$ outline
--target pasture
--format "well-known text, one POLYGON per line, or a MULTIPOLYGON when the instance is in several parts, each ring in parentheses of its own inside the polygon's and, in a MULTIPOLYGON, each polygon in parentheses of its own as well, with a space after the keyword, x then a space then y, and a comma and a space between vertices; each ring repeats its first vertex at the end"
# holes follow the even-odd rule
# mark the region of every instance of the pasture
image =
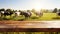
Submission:
POLYGON ((11 16, 1 17, 0 16, 0 20, 12 20, 23 21, 23 20, 30 21, 34 21, 32 20, 36 21, 47 20, 58 20, 59 18, 59 15, 58 17, 56 13, 43 13, 43 16, 40 17, 35 15, 36 14, 31 14, 33 15, 29 18, 25 19, 25 17, 20 15, 21 16, 14 17, 14 14, 10 17, 11 16), (57 17, 58 19, 56 19, 57 17))

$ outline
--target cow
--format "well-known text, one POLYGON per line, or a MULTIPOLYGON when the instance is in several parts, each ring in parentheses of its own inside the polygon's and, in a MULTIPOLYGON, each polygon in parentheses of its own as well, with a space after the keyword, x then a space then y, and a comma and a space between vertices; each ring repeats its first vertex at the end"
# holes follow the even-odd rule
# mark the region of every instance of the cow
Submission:
POLYGON ((21 12, 20 16, 21 15, 24 15, 26 19, 27 18, 31 17, 32 13, 28 11, 29 12, 21 12))
POLYGON ((5 17, 9 15, 11 16, 13 13, 14 12, 4 11, 0 11, 1 17, 4 16, 5 17))
POLYGON ((15 17, 20 16, 20 13, 22 12, 16 11, 14 12, 15 16, 15 17))
POLYGON ((60 11, 57 11, 57 15, 60 16, 60 11))
POLYGON ((37 17, 38 15, 39 17, 43 16, 43 12, 36 11, 35 13, 37 17))
POLYGON ((15 14, 15 16, 17 16, 21 15, 25 17, 25 18, 29 18, 32 14, 32 13, 28 11, 29 12, 22 11, 18 12, 20 11, 16 11, 15 14))

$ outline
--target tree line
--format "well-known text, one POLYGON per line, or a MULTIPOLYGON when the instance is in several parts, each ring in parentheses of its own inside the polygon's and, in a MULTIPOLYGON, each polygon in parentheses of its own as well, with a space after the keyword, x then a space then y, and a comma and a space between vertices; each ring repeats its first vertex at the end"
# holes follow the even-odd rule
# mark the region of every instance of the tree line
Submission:
MULTIPOLYGON (((44 13, 53 13, 60 12, 60 9, 54 8, 53 10, 43 9, 39 10, 42 11, 44 13)), ((6 10, 3 8, 1 9, 0 10, 1 11, 5 11, 13 12, 17 11, 21 11, 23 10, 18 10, 6 9, 6 10)), ((28 11, 35 12, 37 10, 33 9, 31 10, 25 10, 28 11)))

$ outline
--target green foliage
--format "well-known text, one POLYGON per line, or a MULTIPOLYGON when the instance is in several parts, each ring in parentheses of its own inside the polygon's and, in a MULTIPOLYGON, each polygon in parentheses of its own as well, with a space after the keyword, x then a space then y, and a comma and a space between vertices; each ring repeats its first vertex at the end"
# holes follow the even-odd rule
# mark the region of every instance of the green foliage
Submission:
POLYGON ((34 9, 32 9, 31 12, 33 12, 35 15, 36 10, 34 9))
POLYGON ((57 8, 55 8, 53 12, 54 13, 58 12, 57 11, 57 8))
POLYGON ((5 9, 3 8, 1 9, 0 10, 1 11, 5 11, 5 9))
POLYGON ((60 14, 60 9, 58 11, 60 14))
POLYGON ((27 12, 30 12, 30 10, 27 10, 27 12))
POLYGON ((9 12, 13 10, 9 9, 6 9, 6 11, 10 11, 9 12))
POLYGON ((7 9, 5 10, 11 13, 13 13, 15 11, 11 9, 7 9))

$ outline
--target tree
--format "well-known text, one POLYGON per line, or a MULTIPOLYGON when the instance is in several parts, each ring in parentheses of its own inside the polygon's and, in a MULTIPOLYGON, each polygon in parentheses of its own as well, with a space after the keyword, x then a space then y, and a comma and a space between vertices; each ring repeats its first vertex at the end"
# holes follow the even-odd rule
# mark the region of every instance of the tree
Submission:
POLYGON ((6 9, 7 12, 13 13, 14 12, 10 9, 6 9))
POLYGON ((0 10, 1 11, 5 11, 5 9, 3 8, 1 9, 0 10))
POLYGON ((59 12, 60 14, 60 10, 59 8, 59 12))
POLYGON ((34 9, 32 9, 31 12, 33 12, 35 15, 36 10, 34 9))
POLYGON ((21 12, 21 10, 18 11, 21 12))
POLYGON ((56 7, 53 11, 53 13, 56 13, 57 12, 57 8, 56 7))
POLYGON ((9 9, 7 9, 5 10, 11 12, 13 10, 9 9))
POLYGON ((15 11, 14 9, 13 12, 15 11))
POLYGON ((33 9, 30 11, 34 12, 37 10, 33 9))
POLYGON ((39 10, 42 11, 44 13, 48 13, 50 11, 47 9, 43 9, 39 10))
POLYGON ((27 10, 27 12, 30 12, 30 10, 27 10))

